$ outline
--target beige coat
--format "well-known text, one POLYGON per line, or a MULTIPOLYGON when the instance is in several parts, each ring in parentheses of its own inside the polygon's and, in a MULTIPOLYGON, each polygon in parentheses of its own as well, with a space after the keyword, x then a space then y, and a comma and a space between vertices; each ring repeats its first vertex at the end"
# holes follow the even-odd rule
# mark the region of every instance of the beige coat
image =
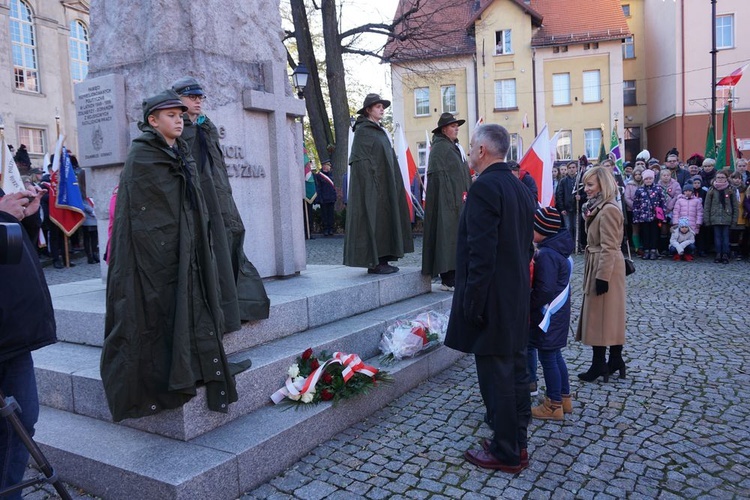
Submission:
POLYGON ((621 250, 621 244, 623 240, 623 214, 616 204, 609 202, 596 208, 588 218, 586 224, 587 239, 588 243, 585 254, 585 265, 583 279, 583 294, 581 312, 576 338, 586 345, 597 346, 623 345, 625 341, 625 302, 626 296, 624 259, 621 250), (595 290, 595 279, 607 281, 609 285, 608 293, 597 296, 595 290))

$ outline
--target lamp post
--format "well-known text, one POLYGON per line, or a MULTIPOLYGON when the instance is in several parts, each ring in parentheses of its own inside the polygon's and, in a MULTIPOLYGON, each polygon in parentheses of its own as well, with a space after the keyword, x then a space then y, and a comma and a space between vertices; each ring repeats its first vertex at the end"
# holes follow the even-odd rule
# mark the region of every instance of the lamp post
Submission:
POLYGON ((307 81, 309 76, 309 71, 303 63, 299 63, 292 73, 292 79, 294 87, 297 89, 297 94, 300 99, 304 99, 304 90, 307 85, 307 81))

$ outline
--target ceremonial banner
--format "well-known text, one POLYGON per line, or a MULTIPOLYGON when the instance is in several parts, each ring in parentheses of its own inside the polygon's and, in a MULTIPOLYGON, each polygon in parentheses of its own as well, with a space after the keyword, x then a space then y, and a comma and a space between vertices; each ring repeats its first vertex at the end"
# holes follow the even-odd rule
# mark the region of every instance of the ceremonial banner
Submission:
POLYGON ((85 219, 84 206, 77 179, 70 160, 69 154, 65 147, 60 154, 55 157, 55 165, 59 165, 58 169, 53 171, 51 175, 51 187, 49 195, 49 218, 69 237, 81 226, 85 219))
POLYGON ((5 137, 2 136, 1 151, 0 173, 1 181, 0 188, 7 194, 18 192, 24 190, 24 185, 19 171, 15 162, 12 154, 5 141, 5 137))

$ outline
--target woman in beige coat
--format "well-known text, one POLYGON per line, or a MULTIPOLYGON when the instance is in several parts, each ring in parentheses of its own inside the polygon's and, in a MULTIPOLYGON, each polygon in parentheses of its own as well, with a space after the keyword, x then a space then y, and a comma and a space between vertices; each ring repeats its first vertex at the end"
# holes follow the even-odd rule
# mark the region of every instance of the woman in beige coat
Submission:
POLYGON ((616 196, 618 191, 615 179, 610 169, 595 166, 583 175, 584 189, 589 199, 582 209, 586 224, 587 242, 583 280, 583 300, 576 338, 585 344, 594 347, 591 369, 578 375, 581 380, 592 382, 602 375, 606 383, 611 373, 619 371, 620 378, 625 378, 625 364, 622 358, 622 351, 625 340, 625 267, 621 247, 623 239, 623 214, 616 196), (609 363, 605 360, 607 345, 610 349, 609 363))

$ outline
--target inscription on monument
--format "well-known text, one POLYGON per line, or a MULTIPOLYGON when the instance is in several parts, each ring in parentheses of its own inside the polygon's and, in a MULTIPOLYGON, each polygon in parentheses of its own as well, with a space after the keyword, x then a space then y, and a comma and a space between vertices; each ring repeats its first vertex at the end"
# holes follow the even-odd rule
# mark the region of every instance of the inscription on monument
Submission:
POLYGON ((77 123, 79 136, 78 155, 84 166, 91 167, 124 163, 127 149, 126 136, 127 132, 124 96, 124 78, 120 75, 107 75, 107 76, 91 79, 75 85, 77 123))
POLYGON ((263 178, 266 176, 265 169, 262 165, 255 165, 246 163, 243 161, 245 157, 243 146, 233 145, 221 145, 222 152, 226 160, 227 171, 228 177, 247 178, 263 178))

